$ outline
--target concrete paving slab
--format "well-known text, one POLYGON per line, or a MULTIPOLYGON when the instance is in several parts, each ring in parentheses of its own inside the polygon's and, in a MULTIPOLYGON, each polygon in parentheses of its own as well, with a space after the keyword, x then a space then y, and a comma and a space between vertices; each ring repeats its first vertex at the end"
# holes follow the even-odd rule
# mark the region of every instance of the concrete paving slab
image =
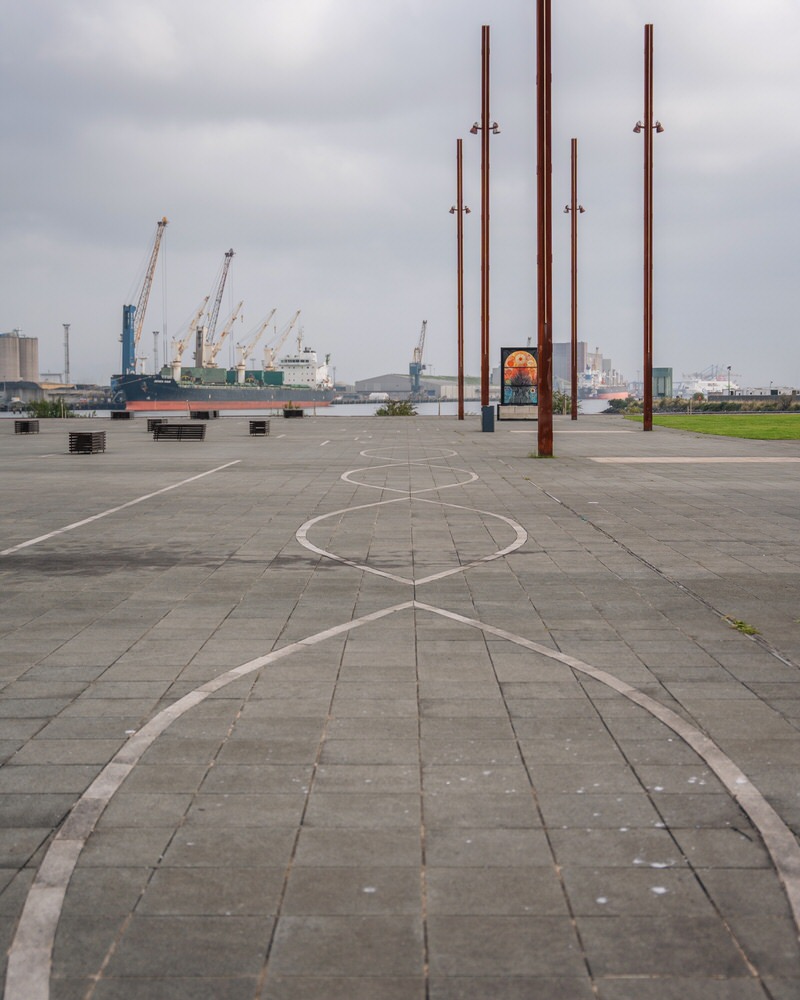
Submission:
POLYGON ((93 997, 423 1000, 518 999, 746 1000, 797 995, 799 886, 792 882, 799 822, 800 638, 795 620, 800 548, 795 529, 797 465, 727 461, 788 455, 793 445, 638 432, 614 416, 556 421, 558 458, 546 463, 530 461, 536 435, 500 425, 491 436, 451 419, 310 418, 254 450, 241 417, 216 421, 202 449, 155 450, 140 426, 113 427, 112 449, 90 466, 61 453, 32 470, 29 450, 0 432, 0 459, 8 473, 0 487, 0 628, 4 665, 0 709, 7 756, 0 768, 8 866, 0 877, 0 931, 11 948, 7 1000, 93 997), (742 636, 729 619, 753 622, 761 635, 742 636), (46 983, 36 997, 13 992, 22 983, 46 983), (30 913, 36 915, 36 940, 52 942, 31 951, 30 913), (52 890, 64 893, 60 911, 43 904, 52 890), (83 840, 67 841, 58 832, 78 829, 83 840))

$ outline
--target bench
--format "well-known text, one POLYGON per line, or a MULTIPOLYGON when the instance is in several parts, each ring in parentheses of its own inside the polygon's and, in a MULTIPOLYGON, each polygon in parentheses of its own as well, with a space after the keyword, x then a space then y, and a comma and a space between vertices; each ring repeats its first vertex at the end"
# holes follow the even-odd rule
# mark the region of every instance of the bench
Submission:
POLYGON ((106 451, 106 432, 69 432, 69 452, 80 454, 94 454, 106 451))
POLYGON ((39 419, 24 419, 22 420, 15 420, 14 424, 15 430, 15 434, 26 434, 39 433, 39 419))
POLYGON ((121 411, 117 410, 112 410, 110 413, 110 418, 113 420, 129 420, 133 419, 134 415, 134 411, 124 410, 121 411))
POLYGON ((167 418, 147 418, 147 431, 152 432, 157 425, 164 424, 168 422, 167 418))
POLYGON ((219 416, 219 410, 192 410, 190 413, 190 419, 202 420, 217 419, 219 416))
POLYGON ((249 422, 250 436, 268 436, 270 432, 270 422, 267 418, 263 420, 250 420, 249 422))
POLYGON ((180 424, 160 423, 153 426, 153 439, 157 441, 160 440, 204 440, 205 436, 206 428, 205 424, 180 424))

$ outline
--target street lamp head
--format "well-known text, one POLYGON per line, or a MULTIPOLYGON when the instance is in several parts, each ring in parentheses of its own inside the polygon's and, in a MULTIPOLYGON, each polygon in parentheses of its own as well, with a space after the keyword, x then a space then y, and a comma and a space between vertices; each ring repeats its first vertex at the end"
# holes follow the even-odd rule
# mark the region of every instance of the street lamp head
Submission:
POLYGON ((456 206, 451 206, 450 211, 449 209, 450 214, 454 214, 457 210, 456 206))
POLYGON ((578 208, 579 213, 581 214, 585 213, 586 210, 585 209, 582 205, 579 205, 578 208))
POLYGON ((471 209, 467 206, 464 206, 464 210, 465 214, 469 214, 471 213, 471 209))
POLYGON ((660 121, 656 121, 654 126, 657 133, 661 133, 664 132, 664 128, 660 121))
POLYGON ((644 127, 643 123, 639 120, 634 127, 633 130, 634 133, 641 133, 641 132, 644 127))
POLYGON ((568 205, 566 205, 563 210, 565 214, 568 214, 570 211, 570 206, 568 205))
POLYGON ((495 122, 493 122, 491 128, 492 133, 495 134, 500 134, 501 131, 498 124, 495 122))
POLYGON ((471 128, 470 133, 474 135, 477 134, 481 127, 478 122, 475 122, 471 128))

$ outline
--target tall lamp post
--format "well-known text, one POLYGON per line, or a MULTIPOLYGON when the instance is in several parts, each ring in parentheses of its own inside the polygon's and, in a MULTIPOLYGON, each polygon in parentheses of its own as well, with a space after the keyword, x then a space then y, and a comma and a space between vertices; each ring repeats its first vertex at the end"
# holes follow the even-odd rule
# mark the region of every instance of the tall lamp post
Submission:
POLYGON ((652 414, 653 394, 652 378, 653 362, 653 309, 652 300, 653 278, 653 237, 652 233, 653 217, 653 132, 663 133, 664 129, 659 121, 653 121, 653 24, 646 24, 644 38, 644 117, 632 130, 637 133, 644 132, 644 293, 643 316, 643 431, 651 431, 653 424, 652 414))
POLYGON ((457 171, 457 203, 449 209, 451 214, 456 214, 457 220, 457 338, 458 360, 458 420, 464 420, 464 319, 463 278, 463 215, 470 213, 470 209, 463 204, 462 161, 462 139, 458 138, 457 143, 456 167, 457 171))
POLYGON ((577 253, 578 215, 585 212, 584 206, 578 204, 577 185, 577 138, 571 138, 571 202, 564 209, 564 213, 571 213, 571 420, 577 420, 578 412, 578 352, 577 273, 577 253))
POLYGON ((481 132, 481 406, 485 407, 489 405, 489 140, 490 134, 499 134, 500 130, 496 122, 490 122, 489 79, 490 53, 490 27, 485 24, 482 28, 482 110, 480 123, 475 122, 470 130, 471 135, 481 132))
POLYGON ((553 457, 552 390, 552 166, 551 143, 551 35, 550 0, 537 0, 536 8, 537 120, 537 295, 538 395, 538 457, 553 457))

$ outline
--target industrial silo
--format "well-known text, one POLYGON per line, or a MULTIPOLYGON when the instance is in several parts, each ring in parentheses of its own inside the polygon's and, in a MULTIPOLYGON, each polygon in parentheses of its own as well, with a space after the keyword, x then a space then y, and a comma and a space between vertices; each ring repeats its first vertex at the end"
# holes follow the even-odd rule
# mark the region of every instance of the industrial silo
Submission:
POLYGON ((20 381, 19 335, 14 332, 0 335, 0 381, 20 381))
POLYGON ((19 346, 19 378, 24 381, 39 382, 38 338, 34 337, 19 336, 18 340, 19 346))

